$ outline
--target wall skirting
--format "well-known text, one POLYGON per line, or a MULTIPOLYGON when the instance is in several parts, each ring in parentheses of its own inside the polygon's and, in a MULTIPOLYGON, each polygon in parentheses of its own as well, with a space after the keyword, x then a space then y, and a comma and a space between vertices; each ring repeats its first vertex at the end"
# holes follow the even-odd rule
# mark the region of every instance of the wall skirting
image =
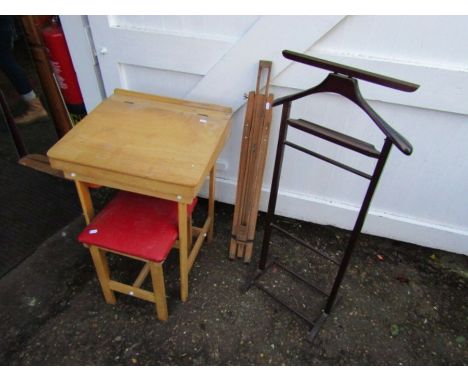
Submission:
MULTIPOLYGON (((433 222, 424 221, 414 217, 398 215, 390 212, 375 209, 371 206, 362 232, 368 234, 416 244, 427 247, 468 255, 468 232, 459 228, 441 225, 433 222)), ((325 225, 332 225, 344 229, 351 230, 357 216, 359 206, 352 205, 335 200, 328 200, 318 197, 279 189, 276 213, 278 215, 325 225)), ((236 182, 231 179, 218 178, 216 180, 216 200, 234 205, 236 189, 236 182)), ((262 188, 260 211, 266 211, 270 189, 262 188)), ((208 196, 206 183, 199 194, 204 197, 208 196)))

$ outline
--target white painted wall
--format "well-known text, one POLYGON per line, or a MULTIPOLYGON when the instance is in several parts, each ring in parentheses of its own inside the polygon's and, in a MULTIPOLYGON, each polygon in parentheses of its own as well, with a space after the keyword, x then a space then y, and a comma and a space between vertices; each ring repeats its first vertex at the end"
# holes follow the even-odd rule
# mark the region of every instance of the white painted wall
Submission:
MULTIPOLYGON (((408 157, 393 149, 370 210, 363 232, 461 253, 468 254, 468 161, 465 156, 468 139, 468 49, 462 49, 468 37, 468 16, 150 16, 89 16, 90 31, 96 48, 100 71, 96 74, 94 56, 83 34, 88 18, 67 15, 62 21, 87 107, 90 111, 100 100, 99 82, 102 75, 104 93, 109 94, 117 87, 227 105, 235 109, 232 134, 219 160, 227 166, 217 174, 218 200, 234 203, 241 134, 245 109, 243 94, 254 88, 259 58, 273 60, 273 92, 277 97, 313 86, 326 77, 326 72, 286 60, 280 55, 283 49, 294 50, 418 83, 422 86, 416 93, 405 93, 362 82, 361 91, 381 116, 414 145, 414 154, 408 157)), ((281 182, 277 213, 322 224, 351 229, 367 185, 365 180, 287 148, 281 182)), ((292 116, 304 118, 382 146, 382 136, 363 113, 347 101, 333 94, 320 94, 302 100, 293 107, 292 116)), ((373 161, 291 129, 289 139, 366 171, 373 169, 373 161)), ((281 109, 275 110, 261 205, 266 210, 281 109)))
POLYGON ((62 16, 60 17, 71 55, 75 68, 86 108, 89 113, 105 96, 102 78, 95 51, 87 16, 62 16))

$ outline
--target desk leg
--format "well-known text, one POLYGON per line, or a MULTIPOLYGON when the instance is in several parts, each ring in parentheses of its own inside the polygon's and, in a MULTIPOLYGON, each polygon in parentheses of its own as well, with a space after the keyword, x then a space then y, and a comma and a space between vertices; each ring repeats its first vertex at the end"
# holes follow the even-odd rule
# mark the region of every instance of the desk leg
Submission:
POLYGON ((214 213, 215 195, 215 191, 216 165, 213 165, 213 167, 210 172, 209 191, 208 218, 209 216, 210 222, 207 235, 207 242, 211 242, 213 238, 214 226, 214 213))
POLYGON ((190 254, 191 251, 193 246, 193 234, 192 219, 192 215, 187 214, 187 227, 188 231, 187 235, 188 239, 188 253, 190 254))
POLYGON ((88 186, 85 182, 75 181, 75 183, 83 212, 86 224, 90 223, 94 216, 94 209, 88 186))
POLYGON ((180 293, 181 299, 184 303, 188 297, 188 272, 189 274, 188 259, 189 254, 188 251, 188 238, 187 215, 187 210, 188 204, 179 201, 178 206, 178 218, 179 240, 179 251, 180 273, 180 293))

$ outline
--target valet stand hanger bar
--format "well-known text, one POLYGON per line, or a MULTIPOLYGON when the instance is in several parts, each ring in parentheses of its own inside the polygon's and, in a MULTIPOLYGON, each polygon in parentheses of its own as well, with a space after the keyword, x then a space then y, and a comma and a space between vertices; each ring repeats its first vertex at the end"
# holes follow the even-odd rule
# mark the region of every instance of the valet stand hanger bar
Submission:
POLYGON ((277 99, 273 102, 273 106, 282 105, 282 113, 273 175, 267 212, 265 220, 265 229, 258 268, 254 276, 247 282, 246 291, 254 286, 260 289, 308 323, 310 327, 309 340, 313 341, 329 315, 336 302, 339 289, 366 218, 369 207, 392 146, 394 145, 406 155, 412 154, 412 146, 406 139, 386 123, 371 107, 360 93, 357 79, 363 80, 405 92, 412 92, 418 89, 418 85, 408 82, 294 52, 285 49, 283 56, 294 61, 333 72, 328 75, 323 82, 312 88, 277 99), (284 152, 286 146, 355 174, 366 179, 370 182, 348 242, 340 260, 328 255, 315 248, 306 240, 293 235, 277 225, 274 220, 284 152), (325 92, 336 93, 350 100, 363 110, 385 136, 384 142, 380 152, 372 144, 302 119, 290 119, 292 103, 297 100, 310 95, 325 92), (329 293, 311 283, 299 273, 289 269, 275 258, 269 260, 269 247, 273 229, 302 245, 313 253, 333 262, 338 268, 329 293), (285 271, 302 283, 319 292, 319 299, 322 305, 319 315, 315 319, 311 319, 302 310, 300 311, 272 291, 261 279, 266 272, 274 268, 285 271), (311 135, 377 160, 373 173, 368 174, 286 140, 289 126, 311 135))
POLYGON ((292 102, 296 100, 312 94, 328 92, 339 94, 347 98, 361 108, 379 128, 385 136, 389 138, 396 147, 406 155, 410 155, 412 151, 412 147, 410 143, 383 120, 371 107, 363 97, 359 89, 357 78, 376 84, 387 87, 406 92, 415 92, 419 87, 419 85, 366 71, 352 67, 339 64, 298 53, 285 50, 283 56, 292 60, 305 64, 334 72, 327 76, 323 82, 312 88, 287 96, 275 100, 273 106, 283 105, 288 102, 292 102))
POLYGON ((317 67, 329 71, 342 74, 354 78, 363 80, 387 87, 406 92, 415 92, 419 87, 419 85, 390 77, 370 72, 357 68, 317 58, 288 50, 284 50, 282 53, 285 58, 308 65, 317 67))

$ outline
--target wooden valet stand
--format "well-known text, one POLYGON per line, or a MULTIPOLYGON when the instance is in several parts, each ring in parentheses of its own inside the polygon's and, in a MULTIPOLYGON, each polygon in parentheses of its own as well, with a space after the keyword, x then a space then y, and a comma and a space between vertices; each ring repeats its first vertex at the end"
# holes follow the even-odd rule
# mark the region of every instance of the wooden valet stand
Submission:
POLYGON ((255 286, 263 291, 304 320, 310 325, 309 340, 313 340, 329 315, 336 301, 336 297, 366 217, 367 212, 390 151, 394 144, 405 155, 412 154, 412 146, 407 140, 391 127, 373 110, 360 93, 357 79, 406 92, 413 92, 418 89, 418 85, 332 62, 285 50, 283 56, 294 61, 326 70, 331 72, 322 83, 312 88, 275 100, 273 106, 283 105, 277 149, 267 214, 261 256, 256 274, 247 284, 247 290, 251 287, 255 286), (295 236, 273 222, 277 199, 285 146, 290 147, 360 176, 370 181, 355 224, 341 260, 337 261, 326 254, 314 248, 306 241, 295 236), (290 112, 292 103, 307 96, 326 92, 336 93, 350 100, 365 112, 386 137, 380 151, 369 143, 302 119, 290 119, 290 112), (288 268, 278 260, 274 259, 268 262, 270 239, 273 229, 304 246, 313 252, 336 264, 339 268, 329 293, 312 284, 298 273, 288 268), (320 314, 316 319, 312 320, 270 291, 259 282, 260 278, 269 270, 274 268, 284 271, 319 293, 323 306, 320 314), (286 140, 289 126, 293 128, 377 160, 373 173, 368 174, 286 140))

